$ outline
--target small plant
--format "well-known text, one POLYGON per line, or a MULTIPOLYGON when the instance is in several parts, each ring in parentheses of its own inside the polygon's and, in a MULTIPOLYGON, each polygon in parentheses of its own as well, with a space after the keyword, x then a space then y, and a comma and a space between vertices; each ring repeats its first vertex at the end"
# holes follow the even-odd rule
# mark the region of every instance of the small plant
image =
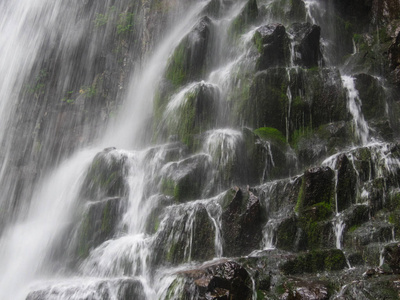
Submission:
POLYGON ((94 86, 84 86, 79 90, 79 94, 83 95, 86 98, 91 98, 95 96, 97 92, 96 87, 94 86))
POLYGON ((108 14, 96 14, 96 17, 94 21, 93 22, 96 28, 101 27, 107 24, 108 20, 108 14))
POLYGON ((68 91, 66 96, 62 98, 62 100, 60 101, 65 102, 69 104, 73 104, 75 100, 75 99, 72 98, 72 96, 74 92, 75 91, 68 91))
POLYGON ((94 26, 97 28, 105 26, 108 22, 111 17, 111 16, 116 10, 115 6, 113 6, 109 8, 107 13, 105 14, 96 13, 96 17, 94 21, 93 19, 94 26))
POLYGON ((119 15, 119 19, 117 25, 117 33, 118 35, 122 35, 132 31, 134 23, 134 14, 129 12, 124 12, 120 14, 119 15))
POLYGON ((35 83, 32 85, 27 85, 26 89, 29 94, 33 94, 37 100, 39 97, 39 96, 44 94, 44 90, 46 85, 45 82, 47 78, 48 74, 47 70, 41 69, 35 79, 35 83))

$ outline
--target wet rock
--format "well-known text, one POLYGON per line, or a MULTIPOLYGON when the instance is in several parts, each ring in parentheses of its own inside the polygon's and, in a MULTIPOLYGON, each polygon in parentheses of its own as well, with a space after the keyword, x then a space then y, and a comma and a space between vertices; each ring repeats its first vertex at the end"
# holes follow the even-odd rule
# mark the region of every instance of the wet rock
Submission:
POLYGON ((255 128, 268 127, 275 128, 281 132, 286 132, 286 119, 288 103, 288 99, 286 94, 288 81, 286 69, 282 68, 276 68, 261 72, 256 75, 250 87, 250 98, 243 104, 246 108, 242 113, 242 117, 245 121, 245 125, 255 128))
POLYGON ((79 282, 62 282, 56 283, 47 287, 39 288, 29 293, 26 300, 49 300, 57 298, 58 299, 71 299, 92 300, 96 299, 109 300, 114 299, 115 295, 119 300, 138 299, 147 299, 142 283, 136 279, 113 279, 109 280, 93 280, 93 282, 87 282, 83 281, 79 282))
POLYGON ((253 36, 253 40, 261 56, 260 57, 257 62, 257 70, 263 70, 268 68, 280 66, 280 67, 285 66, 288 64, 290 54, 289 47, 289 42, 286 33, 285 27, 280 24, 268 24, 270 25, 265 25, 258 28, 253 36))
POLYGON ((336 166, 337 172, 337 176, 336 195, 337 199, 336 203, 338 207, 337 206, 337 211, 340 212, 348 207, 352 204, 356 202, 357 174, 348 158, 345 154, 341 154, 338 159, 336 166))
POLYGON ((232 201, 228 198, 228 203, 224 208, 222 215, 222 234, 224 241, 224 256, 236 256, 250 253, 254 249, 258 249, 260 243, 262 238, 262 224, 263 222, 261 205, 259 199, 251 192, 242 190, 236 187, 226 197, 233 197, 232 201))
POLYGON ((394 244, 387 245, 384 249, 383 254, 384 261, 391 269, 395 274, 400 274, 400 244, 396 243, 392 243, 394 244))
POLYGON ((393 276, 380 276, 378 277, 369 278, 366 280, 355 280, 348 284, 343 287, 339 295, 334 299, 343 300, 357 300, 366 299, 370 300, 377 299, 384 299, 393 300, 398 299, 399 291, 398 278, 393 276))
POLYGON ((205 265, 200 268, 179 272, 178 275, 184 278, 185 283, 182 295, 186 299, 193 299, 194 296, 198 299, 215 299, 249 300, 252 299, 251 279, 247 271, 239 264, 233 261, 226 261, 205 265))
POLYGON ((205 16, 199 20, 195 27, 192 30, 180 43, 175 50, 173 54, 169 59, 167 68, 165 72, 165 77, 172 86, 172 90, 193 80, 197 80, 201 78, 206 68, 207 64, 208 51, 212 22, 209 18, 205 16))
POLYGON ((294 23, 289 30, 290 33, 294 35, 294 38, 297 43, 294 48, 295 52, 299 54, 295 59, 295 64, 309 68, 317 67, 322 65, 322 54, 320 48, 320 42, 321 28, 317 25, 312 25, 308 23, 294 23))
POLYGON ((231 26, 228 31, 229 31, 229 35, 234 39, 241 35, 248 27, 250 25, 257 19, 259 12, 256 0, 248 0, 248 1, 242 10, 239 14, 233 21, 231 26))
POLYGON ((122 218, 126 203, 124 199, 118 198, 109 198, 101 201, 88 203, 81 222, 77 231, 77 247, 76 254, 79 259, 86 258, 91 250, 115 235, 117 231, 117 226, 122 218))
POLYGON ((154 242, 153 249, 155 249, 154 254, 151 259, 152 265, 157 266, 161 264, 170 264, 174 265, 190 261, 203 261, 210 260, 216 256, 215 249, 215 235, 216 233, 214 223, 208 212, 206 207, 199 202, 194 204, 189 204, 173 206, 167 208, 164 217, 159 226, 154 242))
POLYGON ((359 97, 362 103, 361 108, 363 114, 366 120, 369 121, 372 119, 381 118, 385 117, 386 113, 385 114, 386 100, 387 97, 384 90, 377 79, 369 75, 365 74, 359 74, 354 76, 355 80, 355 86, 359 94, 359 97))
POLYGON ((347 266, 346 259, 342 251, 338 249, 333 249, 329 250, 322 250, 312 251, 308 253, 301 254, 296 257, 285 262, 281 264, 281 269, 285 274, 289 275, 307 273, 312 273, 321 271, 326 270, 342 270, 347 266))
POLYGON ((208 155, 203 154, 199 154, 177 162, 172 162, 164 166, 163 170, 161 170, 161 174, 160 189, 163 194, 174 197, 175 201, 179 202, 183 202, 200 198, 204 188, 208 182, 208 178, 210 170, 209 165, 210 163, 208 155))
POLYGON ((187 90, 177 94, 171 99, 167 97, 169 102, 162 103, 161 98, 155 101, 155 108, 160 115, 157 121, 158 125, 156 131, 157 138, 169 136, 173 136, 184 144, 192 151, 198 150, 200 142, 200 134, 215 126, 218 112, 219 88, 213 85, 201 82, 194 85, 187 90))
POLYGON ((127 184, 124 178, 127 173, 126 164, 127 158, 126 154, 119 152, 113 148, 107 148, 96 155, 86 174, 80 193, 80 198, 96 201, 108 197, 120 197, 125 195, 127 191, 127 184))
POLYGON ((282 286, 285 290, 280 299, 289 300, 295 299, 302 300, 327 300, 330 298, 330 294, 329 287, 328 283, 320 281, 308 281, 297 279, 290 279, 285 281, 282 286))
POLYGON ((302 189, 299 194, 299 210, 306 208, 321 202, 330 205, 335 204, 333 203, 334 197, 334 173, 332 169, 328 167, 316 167, 307 170, 304 174, 303 180, 303 184, 302 189))

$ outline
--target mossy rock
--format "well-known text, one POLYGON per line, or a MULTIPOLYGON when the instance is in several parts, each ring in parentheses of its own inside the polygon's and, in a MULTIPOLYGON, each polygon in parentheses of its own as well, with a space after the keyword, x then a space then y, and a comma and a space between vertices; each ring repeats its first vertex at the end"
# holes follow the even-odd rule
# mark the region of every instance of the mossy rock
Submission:
POLYGON ((353 165, 345 154, 343 154, 338 157, 336 165, 337 172, 336 195, 336 202, 337 206, 336 211, 340 212, 356 202, 357 190, 356 192, 357 184, 357 174, 354 169, 353 165))
POLYGON ((194 85, 182 95, 178 93, 175 97, 171 99, 169 104, 163 108, 164 111, 162 120, 159 121, 159 134, 166 136, 175 136, 175 138, 183 143, 188 147, 190 151, 194 151, 198 149, 200 145, 200 134, 215 126, 217 122, 218 110, 219 90, 216 86, 202 82, 194 85))
POLYGON ((49 282, 46 286, 38 286, 35 290, 31 290, 25 300, 33 300, 57 298, 65 298, 66 296, 83 295, 79 298, 84 300, 95 299, 111 299, 110 295, 115 295, 116 299, 124 300, 135 299, 146 299, 146 294, 142 283, 139 279, 129 278, 117 279, 93 279, 90 283, 84 279, 82 280, 69 281, 53 283, 49 282))
POLYGON ((281 222, 278 226, 276 230, 276 238, 275 236, 276 241, 275 246, 279 249, 295 252, 301 250, 305 250, 306 240, 305 232, 300 228, 296 215, 286 219, 281 222))
POLYGON ((233 200, 232 198, 230 202, 228 197, 221 217, 222 223, 222 227, 221 229, 224 242, 224 256, 235 256, 248 254, 254 249, 258 248, 262 239, 262 224, 264 223, 262 207, 259 199, 254 194, 249 191, 244 191, 236 187, 228 196, 234 194, 233 200))
POLYGON ((208 183, 210 172, 210 164, 209 157, 204 154, 198 154, 180 161, 170 163, 163 169, 159 188, 162 193, 168 196, 173 196, 176 202, 184 202, 190 200, 199 199, 201 196, 204 188, 208 183))
POLYGON ((361 74, 355 75, 355 87, 357 90, 362 104, 361 106, 361 110, 366 120, 369 121, 373 119, 386 117, 386 100, 387 96, 383 88, 377 79, 369 75, 361 73, 361 74))
POLYGON ((90 250, 98 246, 115 235, 117 231, 117 226, 121 220, 123 211, 124 211, 126 205, 124 200, 120 198, 110 198, 98 202, 88 203, 81 222, 77 231, 77 255, 79 259, 85 259, 89 254, 90 250))
POLYGON ((80 193, 80 198, 91 200, 100 200, 107 197, 119 197, 124 196, 127 192, 127 184, 124 179, 127 172, 125 164, 127 157, 126 155, 112 148, 107 148, 96 155, 86 174, 80 193))
POLYGON ((287 94, 287 89, 288 81, 286 69, 282 68, 277 68, 257 73, 251 85, 248 99, 243 99, 239 102, 234 104, 235 108, 234 109, 241 112, 239 119, 245 121, 244 125, 254 128, 267 127, 275 128, 281 132, 286 132, 286 121, 289 104, 287 94))
POLYGON ((168 207, 164 212, 164 217, 159 226, 154 243, 154 254, 151 259, 151 264, 155 267, 162 264, 175 265, 191 261, 203 261, 210 260, 216 256, 215 249, 215 226, 207 211, 206 207, 200 203, 193 203, 195 204, 177 205, 168 207))
POLYGON ((212 22, 207 16, 201 18, 194 28, 179 44, 170 58, 165 72, 165 78, 170 82, 173 90, 191 81, 197 80, 201 79, 207 66, 207 56, 211 31, 212 22))
POLYGON ((319 66, 323 65, 322 54, 320 48, 320 44, 321 28, 317 25, 312 25, 309 23, 295 23, 289 28, 289 32, 294 36, 294 51, 299 55, 295 55, 294 64, 307 68, 319 67, 319 66))
POLYGON ((232 23, 229 28, 228 31, 229 36, 233 39, 235 39, 245 32, 248 27, 255 22, 257 18, 259 13, 258 9, 257 2, 256 0, 248 0, 244 7, 237 17, 233 19, 232 23))
POLYGON ((324 204, 330 206, 332 210, 334 207, 335 188, 334 183, 334 178, 335 174, 333 170, 328 167, 318 167, 309 169, 304 173, 302 187, 299 193, 298 198, 296 209, 300 213, 307 209, 311 208, 317 204, 324 204))
POLYGON ((258 59, 256 66, 257 70, 264 70, 268 68, 275 67, 284 67, 288 65, 290 59, 289 40, 287 36, 286 31, 284 26, 280 24, 270 24, 259 27, 256 31, 253 37, 253 41, 256 46, 260 56, 258 59))
POLYGON ((301 274, 306 273, 313 273, 323 271, 335 271, 344 269, 347 266, 346 259, 342 251, 338 249, 333 249, 329 250, 324 250, 312 251, 308 253, 301 254, 296 257, 285 262, 280 267, 284 274, 289 275, 301 274))

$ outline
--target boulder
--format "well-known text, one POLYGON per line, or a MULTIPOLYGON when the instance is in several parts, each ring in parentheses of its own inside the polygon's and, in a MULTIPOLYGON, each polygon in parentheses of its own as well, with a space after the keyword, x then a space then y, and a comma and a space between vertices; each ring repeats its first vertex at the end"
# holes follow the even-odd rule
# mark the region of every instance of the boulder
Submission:
POLYGON ((113 237, 117 232, 118 225, 121 220, 126 207, 126 200, 119 198, 108 198, 100 201, 88 203, 83 214, 82 220, 77 230, 76 251, 77 256, 80 260, 86 258, 89 254, 90 250, 100 245, 100 244, 113 237))
POLYGON ((320 48, 320 42, 321 30, 320 26, 316 25, 312 25, 309 23, 294 23, 289 30, 289 31, 294 37, 295 44, 294 49, 296 53, 294 63, 303 67, 310 68, 317 67, 323 65, 323 59, 322 54, 320 48))
MULTIPOLYGON (((179 296, 183 299, 192 299, 195 297, 198 299, 207 299, 214 300, 221 299, 244 300, 248 300, 252 299, 252 284, 251 279, 247 271, 239 264, 233 261, 218 261, 218 262, 207 264, 197 269, 178 272, 178 276, 184 280, 184 287, 179 296)), ((169 288, 169 294, 175 294, 176 282, 173 282, 169 288)))
POLYGON ((224 240, 224 256, 235 256, 249 254, 253 249, 258 249, 262 238, 262 233, 263 215, 260 200, 251 192, 242 190, 236 187, 227 194, 226 199, 227 204, 224 205, 224 209, 222 215, 222 236, 224 240), (229 199, 233 196, 232 200, 229 199))
POLYGON ((287 38, 285 27, 280 24, 268 24, 270 25, 265 25, 258 28, 253 36, 253 40, 260 54, 260 56, 257 62, 257 70, 262 70, 273 67, 284 67, 288 65, 290 54, 288 36, 287 38))
POLYGON ((127 172, 126 162, 127 160, 127 155, 113 148, 107 148, 95 156, 91 165, 90 166, 84 179, 80 193, 81 198, 94 201, 103 199, 109 197, 123 197, 127 192, 127 184, 124 179, 127 172))
POLYGON ((172 90, 173 90, 191 81, 197 80, 201 79, 207 66, 208 52, 212 23, 211 19, 206 16, 201 18, 188 35, 181 41, 168 61, 168 64, 165 73, 165 78, 172 86, 172 90))

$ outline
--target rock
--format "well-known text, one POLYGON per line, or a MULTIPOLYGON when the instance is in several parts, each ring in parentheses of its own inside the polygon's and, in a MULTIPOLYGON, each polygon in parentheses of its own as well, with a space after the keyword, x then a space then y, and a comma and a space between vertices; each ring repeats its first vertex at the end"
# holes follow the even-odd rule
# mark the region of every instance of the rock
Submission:
POLYGON ((208 183, 210 172, 210 165, 209 156, 205 154, 198 154, 177 162, 172 162, 165 165, 161 172, 160 189, 162 193, 168 196, 173 196, 176 202, 183 202, 198 199, 201 197, 203 190, 208 183))
POLYGON ((299 55, 295 57, 295 64, 309 68, 317 67, 323 64, 322 58, 322 54, 320 48, 320 42, 321 28, 317 25, 312 25, 308 23, 294 23, 289 30, 290 33, 294 35, 294 39, 296 42, 294 49, 299 55))
POLYGON ((335 271, 344 269, 347 266, 346 259, 342 251, 338 249, 332 249, 330 250, 322 250, 312 251, 308 253, 301 254, 296 257, 285 262, 281 264, 281 269, 286 275, 290 275, 306 273, 313 273, 326 270, 330 270, 335 271))
POLYGON ((112 148, 107 148, 95 156, 92 163, 89 168, 85 177, 80 193, 81 198, 94 201, 103 199, 109 197, 123 197, 127 192, 127 184, 124 179, 127 172, 126 162, 127 158, 126 154, 120 152, 112 148))
POLYGON ((307 281, 299 279, 289 279, 283 283, 283 288, 285 288, 285 292, 282 295, 280 299, 285 300, 290 300, 294 299, 299 300, 328 300, 330 297, 329 284, 325 282, 321 281, 315 281, 307 280, 307 281))
POLYGON ((253 36, 253 40, 260 54, 260 57, 257 62, 257 70, 262 70, 273 67, 282 67, 287 66, 290 57, 289 42, 286 32, 285 27, 280 24, 268 24, 270 25, 265 25, 258 28, 253 36))
POLYGON ((158 266, 161 264, 170 264, 174 265, 191 261, 205 261, 210 260, 216 256, 215 249, 216 249, 215 242, 215 227, 213 219, 210 217, 206 207, 200 203, 190 203, 183 205, 171 206, 167 208, 163 219, 160 224, 154 240, 153 248, 154 250, 151 260, 152 266, 158 266))
POLYGON ((122 218, 126 203, 122 198, 109 198, 101 201, 88 203, 81 222, 77 231, 77 246, 76 253, 79 259, 83 259, 87 257, 91 249, 96 247, 107 240, 111 238, 116 234, 117 226, 122 218))
POLYGON ((356 202, 357 173, 355 171, 352 164, 349 160, 345 154, 339 155, 336 165, 337 172, 336 195, 337 211, 340 212, 356 202))
POLYGON ((395 274, 400 274, 400 244, 396 243, 392 243, 394 244, 387 245, 384 249, 383 253, 384 261, 391 269, 395 274))
MULTIPOLYGON (((252 299, 251 279, 247 271, 239 264, 233 261, 222 261, 206 265, 196 269, 178 272, 178 274, 185 282, 185 287, 181 295, 182 299, 186 299, 190 297, 196 295, 198 299, 207 299, 214 300, 221 299, 244 300, 248 300, 252 299)), ((169 288, 173 288, 172 284, 169 288)))
POLYGON ((249 26, 250 25, 255 22, 258 16, 259 12, 256 0, 248 0, 248 1, 242 10, 237 17, 233 20, 232 24, 228 30, 228 33, 231 38, 235 39, 241 35, 249 26))
MULTIPOLYGON (((216 125, 216 120, 218 113, 219 88, 211 84, 201 82, 192 86, 186 91, 182 91, 170 99, 168 98, 169 103, 162 103, 157 100, 155 106, 160 115, 156 121, 159 124, 156 129, 156 136, 169 136, 173 135, 184 144, 192 151, 197 150, 200 144, 199 135, 216 125)), ((160 101, 165 101, 160 99, 160 101)))
POLYGON ((306 208, 314 205, 318 203, 324 203, 328 205, 334 205, 334 174, 333 170, 328 167, 316 167, 307 170, 304 175, 303 180, 303 184, 302 189, 299 194, 298 205, 299 211, 306 208))
POLYGON ((372 119, 382 118, 386 116, 385 110, 387 97, 384 90, 377 79, 369 75, 363 73, 354 76, 355 80, 355 86, 359 94, 359 97, 362 103, 361 108, 363 114, 366 120, 369 121, 372 119))
POLYGON ((263 221, 262 216, 262 208, 259 200, 252 192, 245 192, 236 187, 225 197, 234 197, 224 208, 222 215, 222 234, 224 241, 224 256, 235 256, 249 254, 254 249, 258 249, 260 243, 262 238, 262 225, 263 221))
POLYGON ((100 279, 89 282, 82 281, 78 282, 74 281, 68 282, 51 283, 53 284, 35 290, 29 293, 26 300, 48 300, 57 298, 58 299, 71 299, 92 300, 96 299, 109 300, 114 299, 115 295, 119 300, 140 299, 147 299, 142 283, 138 280, 129 278, 123 279, 100 279))
POLYGON ((165 73, 165 77, 172 86, 173 90, 193 80, 199 80, 202 76, 208 64, 207 58, 212 22, 207 16, 201 18, 192 30, 179 44, 170 58, 165 73))

